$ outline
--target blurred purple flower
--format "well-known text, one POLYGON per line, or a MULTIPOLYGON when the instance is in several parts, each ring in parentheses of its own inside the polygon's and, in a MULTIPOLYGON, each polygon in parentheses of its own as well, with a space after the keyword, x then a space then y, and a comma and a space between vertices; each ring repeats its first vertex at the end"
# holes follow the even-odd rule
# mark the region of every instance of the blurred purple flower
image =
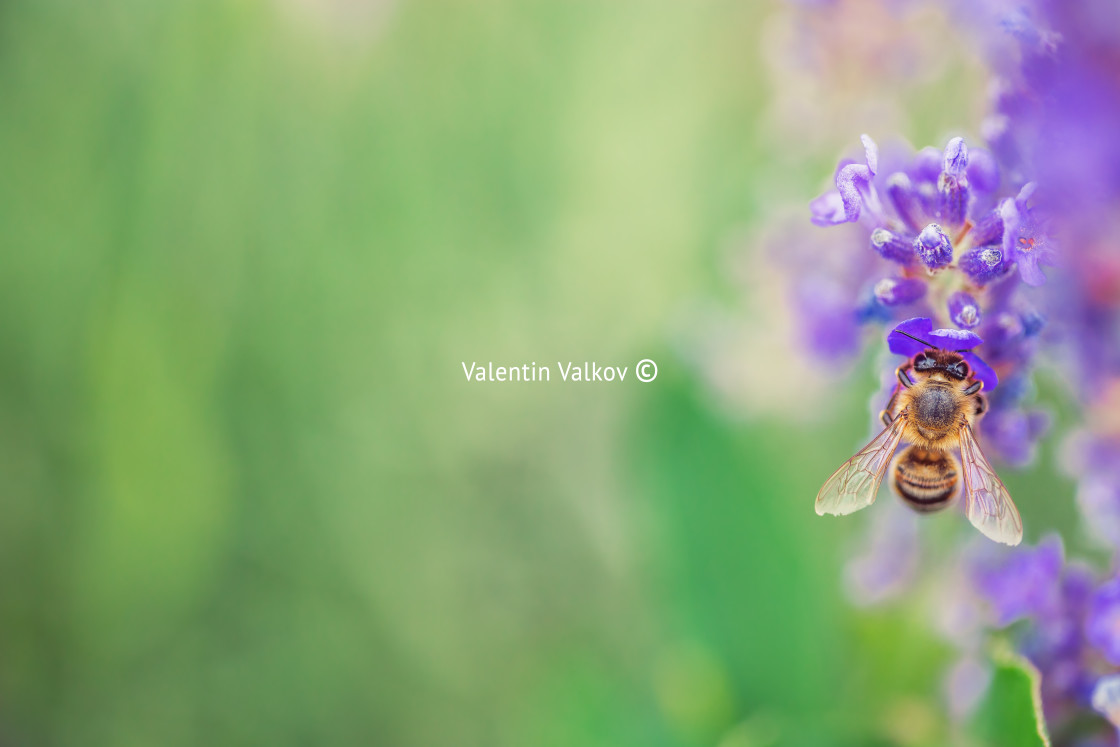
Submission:
POLYGON ((1089 642, 1098 649, 1108 662, 1114 665, 1120 665, 1120 576, 1100 586, 1093 594, 1089 606, 1088 617, 1085 624, 1085 635, 1089 642))
POLYGON ((1053 534, 1033 548, 1026 546, 1009 549, 985 545, 979 557, 975 558, 972 565, 972 579, 976 590, 992 607, 995 625, 1004 626, 1020 618, 1053 612, 1061 604, 1059 581, 1063 567, 1064 552, 1061 539, 1053 534))

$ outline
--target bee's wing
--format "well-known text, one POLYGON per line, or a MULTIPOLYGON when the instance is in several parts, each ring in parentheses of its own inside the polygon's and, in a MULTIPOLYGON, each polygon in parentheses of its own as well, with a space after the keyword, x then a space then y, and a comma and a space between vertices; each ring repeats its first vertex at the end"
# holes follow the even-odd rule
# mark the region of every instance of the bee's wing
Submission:
POLYGON ((870 443, 844 464, 826 481, 817 496, 815 506, 817 514, 845 515, 866 507, 873 503, 890 460, 902 436, 907 416, 903 412, 870 443))
POLYGON ((965 508, 969 521, 985 535, 994 541, 1014 546, 1020 543, 1023 535, 1021 518, 1007 490, 981 451, 968 422, 962 422, 960 429, 960 445, 965 485, 965 508))

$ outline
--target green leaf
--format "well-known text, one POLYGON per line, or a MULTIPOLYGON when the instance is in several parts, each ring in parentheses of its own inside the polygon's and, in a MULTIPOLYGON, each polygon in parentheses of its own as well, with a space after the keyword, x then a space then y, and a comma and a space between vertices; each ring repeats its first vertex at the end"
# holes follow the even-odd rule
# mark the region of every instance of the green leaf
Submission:
POLYGON ((1000 642, 992 651, 993 677, 986 697, 979 707, 975 719, 975 733, 988 745, 995 747, 1050 747, 1050 741, 1042 710, 1040 690, 1041 676, 1037 669, 1025 658, 1014 652, 1006 642, 1000 642))

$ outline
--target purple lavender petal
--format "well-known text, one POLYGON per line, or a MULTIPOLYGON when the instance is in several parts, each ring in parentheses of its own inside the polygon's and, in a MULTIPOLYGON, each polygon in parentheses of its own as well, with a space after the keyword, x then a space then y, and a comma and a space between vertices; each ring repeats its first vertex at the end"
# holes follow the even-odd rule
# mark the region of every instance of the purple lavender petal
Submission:
POLYGON ((1005 199, 1000 204, 998 209, 1004 225, 1003 233, 1001 240, 1003 252, 1009 256, 1013 255, 1021 221, 1021 212, 1016 199, 1005 199))
POLYGON ((874 288, 874 295, 879 302, 888 307, 908 304, 916 302, 925 296, 927 289, 926 283, 920 280, 909 278, 885 278, 877 282, 874 288))
POLYGON ((990 392, 998 386, 999 381, 995 371, 978 356, 970 352, 962 352, 962 357, 969 365, 971 369, 973 377, 977 380, 982 381, 984 386, 984 391, 990 392))
POLYGON ((906 320, 898 324, 888 335, 887 340, 889 350, 893 353, 911 357, 925 350, 927 346, 901 333, 905 333, 921 340, 929 341, 929 336, 932 331, 932 320, 920 317, 906 320))
POLYGON ((811 222, 819 226, 831 226, 847 222, 847 217, 843 200, 839 192, 835 190, 830 190, 810 202, 811 222))
POLYGON ((931 332, 927 340, 937 347, 944 350, 957 351, 969 350, 981 344, 983 340, 973 332, 965 330, 945 329, 939 329, 931 332))
POLYGON ((1014 245, 1014 258, 1020 270, 1020 274, 1024 282, 1032 286, 1039 286, 1045 284, 1045 277, 1039 268, 1040 264, 1054 265, 1057 253, 1053 243, 1046 234, 1046 227, 1036 225, 1031 211, 1020 212, 1020 225, 1017 239, 1014 245))
POLYGON ((866 165, 852 164, 841 170, 836 179, 836 186, 842 199, 847 222, 856 222, 859 218, 863 202, 860 192, 868 189, 873 174, 866 165))
POLYGON ((932 320, 922 317, 917 317, 900 322, 888 335, 888 347, 891 352, 910 357, 928 348, 917 340, 921 340, 933 347, 954 351, 966 351, 983 343, 982 338, 969 331, 944 329, 932 330, 932 320))
POLYGON ((870 136, 866 134, 861 134, 860 139, 864 148, 866 164, 873 176, 878 172, 878 159, 879 155, 878 146, 870 136))
POLYGON ((842 199, 847 222, 854 222, 858 220, 865 201, 863 195, 867 194, 870 199, 872 189, 871 182, 877 171, 878 163, 878 148, 872 139, 864 133, 861 137, 865 152, 865 164, 852 163, 842 167, 836 175, 835 184, 842 199))
POLYGON ((1028 285, 1037 286, 1044 284, 1045 278, 1038 266, 1040 259, 1052 263, 1054 253, 1031 217, 1026 204, 1034 194, 1036 187, 1035 183, 1029 182, 1023 186, 1016 198, 1003 200, 998 208, 1004 224, 1002 240, 1002 257, 1006 260, 1015 261, 1018 265, 1021 277, 1028 285))
POLYGON ((1016 252, 1016 263, 1021 277, 1026 284, 1035 287, 1043 285, 1046 279, 1039 266, 1039 257, 1035 254, 1016 252))
POLYGON ((1089 602, 1089 610, 1085 625, 1085 634, 1088 641, 1113 665, 1120 665, 1120 576, 1100 585, 1089 602))
POLYGON ((971 295, 962 291, 958 291, 950 296, 948 300, 948 310, 950 318, 957 326, 966 329, 972 329, 978 326, 981 320, 980 306, 971 295))
POLYGON ((920 260, 931 269, 937 269, 948 265, 953 260, 953 250, 951 241, 938 224, 931 223, 924 228, 914 243, 914 248, 920 260))

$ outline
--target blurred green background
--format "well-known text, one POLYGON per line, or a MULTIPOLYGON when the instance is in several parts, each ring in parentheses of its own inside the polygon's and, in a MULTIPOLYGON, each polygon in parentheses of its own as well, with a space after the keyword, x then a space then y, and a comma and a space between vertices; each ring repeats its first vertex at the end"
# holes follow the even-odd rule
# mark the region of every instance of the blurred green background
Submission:
MULTIPOLYGON (((699 299, 736 299, 722 262, 730 237, 753 235, 783 206, 800 212, 862 130, 932 142, 983 113, 983 76, 926 22, 930 59, 891 24, 924 22, 859 2, 851 26, 783 3, 496 0, 187 0, 93 2, 10 0, 0 5, 0 477, 0 743, 15 745, 852 745, 948 743, 937 677, 952 655, 903 606, 861 615, 843 601, 841 565, 867 521, 820 521, 809 507, 822 479, 863 439, 873 377, 865 364, 792 423, 781 409, 727 416, 671 342, 684 311, 699 299), (466 383, 460 362, 586 361, 629 365, 651 356, 662 373, 649 384, 511 384, 466 383)), ((775 378, 801 364, 791 355, 768 368, 775 378)))

